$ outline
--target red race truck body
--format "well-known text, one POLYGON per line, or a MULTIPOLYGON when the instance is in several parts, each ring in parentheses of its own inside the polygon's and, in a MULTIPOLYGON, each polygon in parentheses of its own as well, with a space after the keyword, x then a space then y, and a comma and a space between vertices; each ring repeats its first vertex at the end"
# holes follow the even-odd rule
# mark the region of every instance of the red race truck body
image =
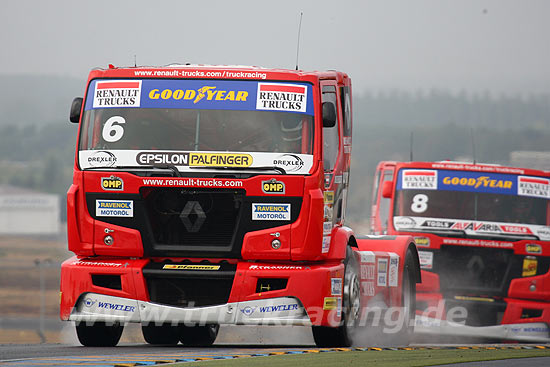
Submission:
POLYGON ((422 317, 417 317, 416 334, 455 335, 493 339, 550 342, 549 324, 550 320, 550 173, 543 171, 503 166, 454 162, 395 162, 385 161, 378 164, 375 177, 371 221, 371 232, 377 234, 398 234, 414 236, 418 250, 422 271, 422 282, 417 289, 417 306, 422 317))
POLYGON ((60 316, 64 320, 75 321, 79 339, 83 345, 116 345, 125 322, 141 323, 145 340, 152 344, 208 345, 214 342, 220 324, 312 326, 317 345, 350 345, 365 308, 375 300, 378 306, 411 308, 411 296, 420 275, 416 250, 411 237, 357 238, 344 222, 351 153, 351 80, 344 72, 309 72, 243 67, 173 65, 155 68, 115 68, 94 70, 90 73, 84 98, 74 99, 69 120, 80 123, 73 178, 67 197, 69 249, 76 255, 62 264, 60 316))

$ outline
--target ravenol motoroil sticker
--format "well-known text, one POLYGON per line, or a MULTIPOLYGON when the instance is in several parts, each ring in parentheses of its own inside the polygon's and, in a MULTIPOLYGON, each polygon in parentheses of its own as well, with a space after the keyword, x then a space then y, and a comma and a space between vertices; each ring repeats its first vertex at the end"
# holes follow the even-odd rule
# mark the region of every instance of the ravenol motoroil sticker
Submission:
POLYGON ((267 203, 252 203, 252 220, 282 220, 289 221, 291 217, 291 213, 290 211, 291 207, 290 203, 281 204, 267 203))
POLYGON ((101 217, 133 217, 133 200, 106 200, 96 199, 96 216, 101 217))
POLYGON ((219 270, 221 266, 219 265, 202 265, 182 264, 165 264, 162 269, 181 270, 210 270, 214 271, 219 270))
POLYGON ((93 90, 93 108, 133 107, 140 107, 141 91, 142 80, 110 80, 106 81, 97 81, 93 90))
POLYGON ((537 272, 537 258, 532 256, 526 256, 523 261, 522 272, 522 276, 524 277, 535 276, 537 272))
POLYGON ((180 79, 145 79, 143 80, 125 80, 121 81, 101 80, 93 80, 89 86, 85 110, 96 108, 130 107, 151 108, 211 109, 218 110, 279 111, 314 115, 312 89, 307 83, 275 83, 251 81, 180 79))
POLYGON ((123 180, 115 176, 112 176, 108 177, 102 177, 101 180, 101 186, 103 190, 112 191, 122 191, 124 187, 123 180))

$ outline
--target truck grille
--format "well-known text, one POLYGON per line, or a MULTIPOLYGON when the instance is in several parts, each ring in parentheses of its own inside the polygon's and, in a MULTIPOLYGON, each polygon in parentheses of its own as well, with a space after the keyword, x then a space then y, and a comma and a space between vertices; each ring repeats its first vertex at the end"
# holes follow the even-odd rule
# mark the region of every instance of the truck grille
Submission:
POLYGON ((153 238, 156 246, 163 247, 193 248, 197 246, 203 247, 230 247, 237 227, 236 223, 240 215, 244 193, 239 191, 205 191, 181 189, 157 189, 149 193, 145 198, 145 204, 151 226, 153 238))
POLYGON ((511 279, 521 277, 522 257, 513 255, 513 250, 459 246, 441 246, 440 251, 434 251, 434 266, 433 271, 440 275, 440 286, 443 293, 452 294, 470 294, 500 296, 506 296, 511 279))

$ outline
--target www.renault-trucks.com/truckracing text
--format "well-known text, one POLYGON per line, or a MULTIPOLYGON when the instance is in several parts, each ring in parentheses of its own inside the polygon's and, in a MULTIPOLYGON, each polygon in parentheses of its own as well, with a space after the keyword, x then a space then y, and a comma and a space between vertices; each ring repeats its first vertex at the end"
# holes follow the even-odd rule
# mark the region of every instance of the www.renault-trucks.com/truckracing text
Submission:
POLYGON ((334 71, 316 72, 240 67, 174 65, 157 68, 110 68, 90 72, 84 98, 74 99, 69 120, 80 124, 72 183, 67 196, 68 224, 68 247, 76 255, 62 264, 60 318, 75 322, 79 342, 87 346, 116 346, 126 323, 140 323, 145 341, 152 344, 212 345, 221 325, 298 325, 311 327, 318 346, 343 346, 365 343, 364 331, 382 327, 398 343, 406 343, 414 325, 415 287, 421 278, 418 257, 412 236, 358 237, 344 223, 352 138, 351 79, 344 73, 334 71))
POLYGON ((550 343, 550 175, 547 171, 494 165, 457 162, 399 162, 385 161, 379 163, 375 179, 371 223, 373 233, 412 235, 415 239, 422 269, 422 283, 418 285, 417 304, 422 316, 418 315, 415 331, 419 336, 445 335, 467 339, 502 340, 550 343))

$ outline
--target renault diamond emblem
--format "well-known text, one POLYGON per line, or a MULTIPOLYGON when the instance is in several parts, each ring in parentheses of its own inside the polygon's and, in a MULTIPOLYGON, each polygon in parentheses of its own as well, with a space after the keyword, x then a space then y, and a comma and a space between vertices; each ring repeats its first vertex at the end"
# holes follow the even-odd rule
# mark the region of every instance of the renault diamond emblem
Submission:
POLYGON ((206 216, 199 202, 197 201, 188 201, 179 216, 181 220, 188 232, 198 232, 200 229, 206 218, 206 216), (192 223, 188 216, 194 213, 197 217, 194 223, 192 223))

